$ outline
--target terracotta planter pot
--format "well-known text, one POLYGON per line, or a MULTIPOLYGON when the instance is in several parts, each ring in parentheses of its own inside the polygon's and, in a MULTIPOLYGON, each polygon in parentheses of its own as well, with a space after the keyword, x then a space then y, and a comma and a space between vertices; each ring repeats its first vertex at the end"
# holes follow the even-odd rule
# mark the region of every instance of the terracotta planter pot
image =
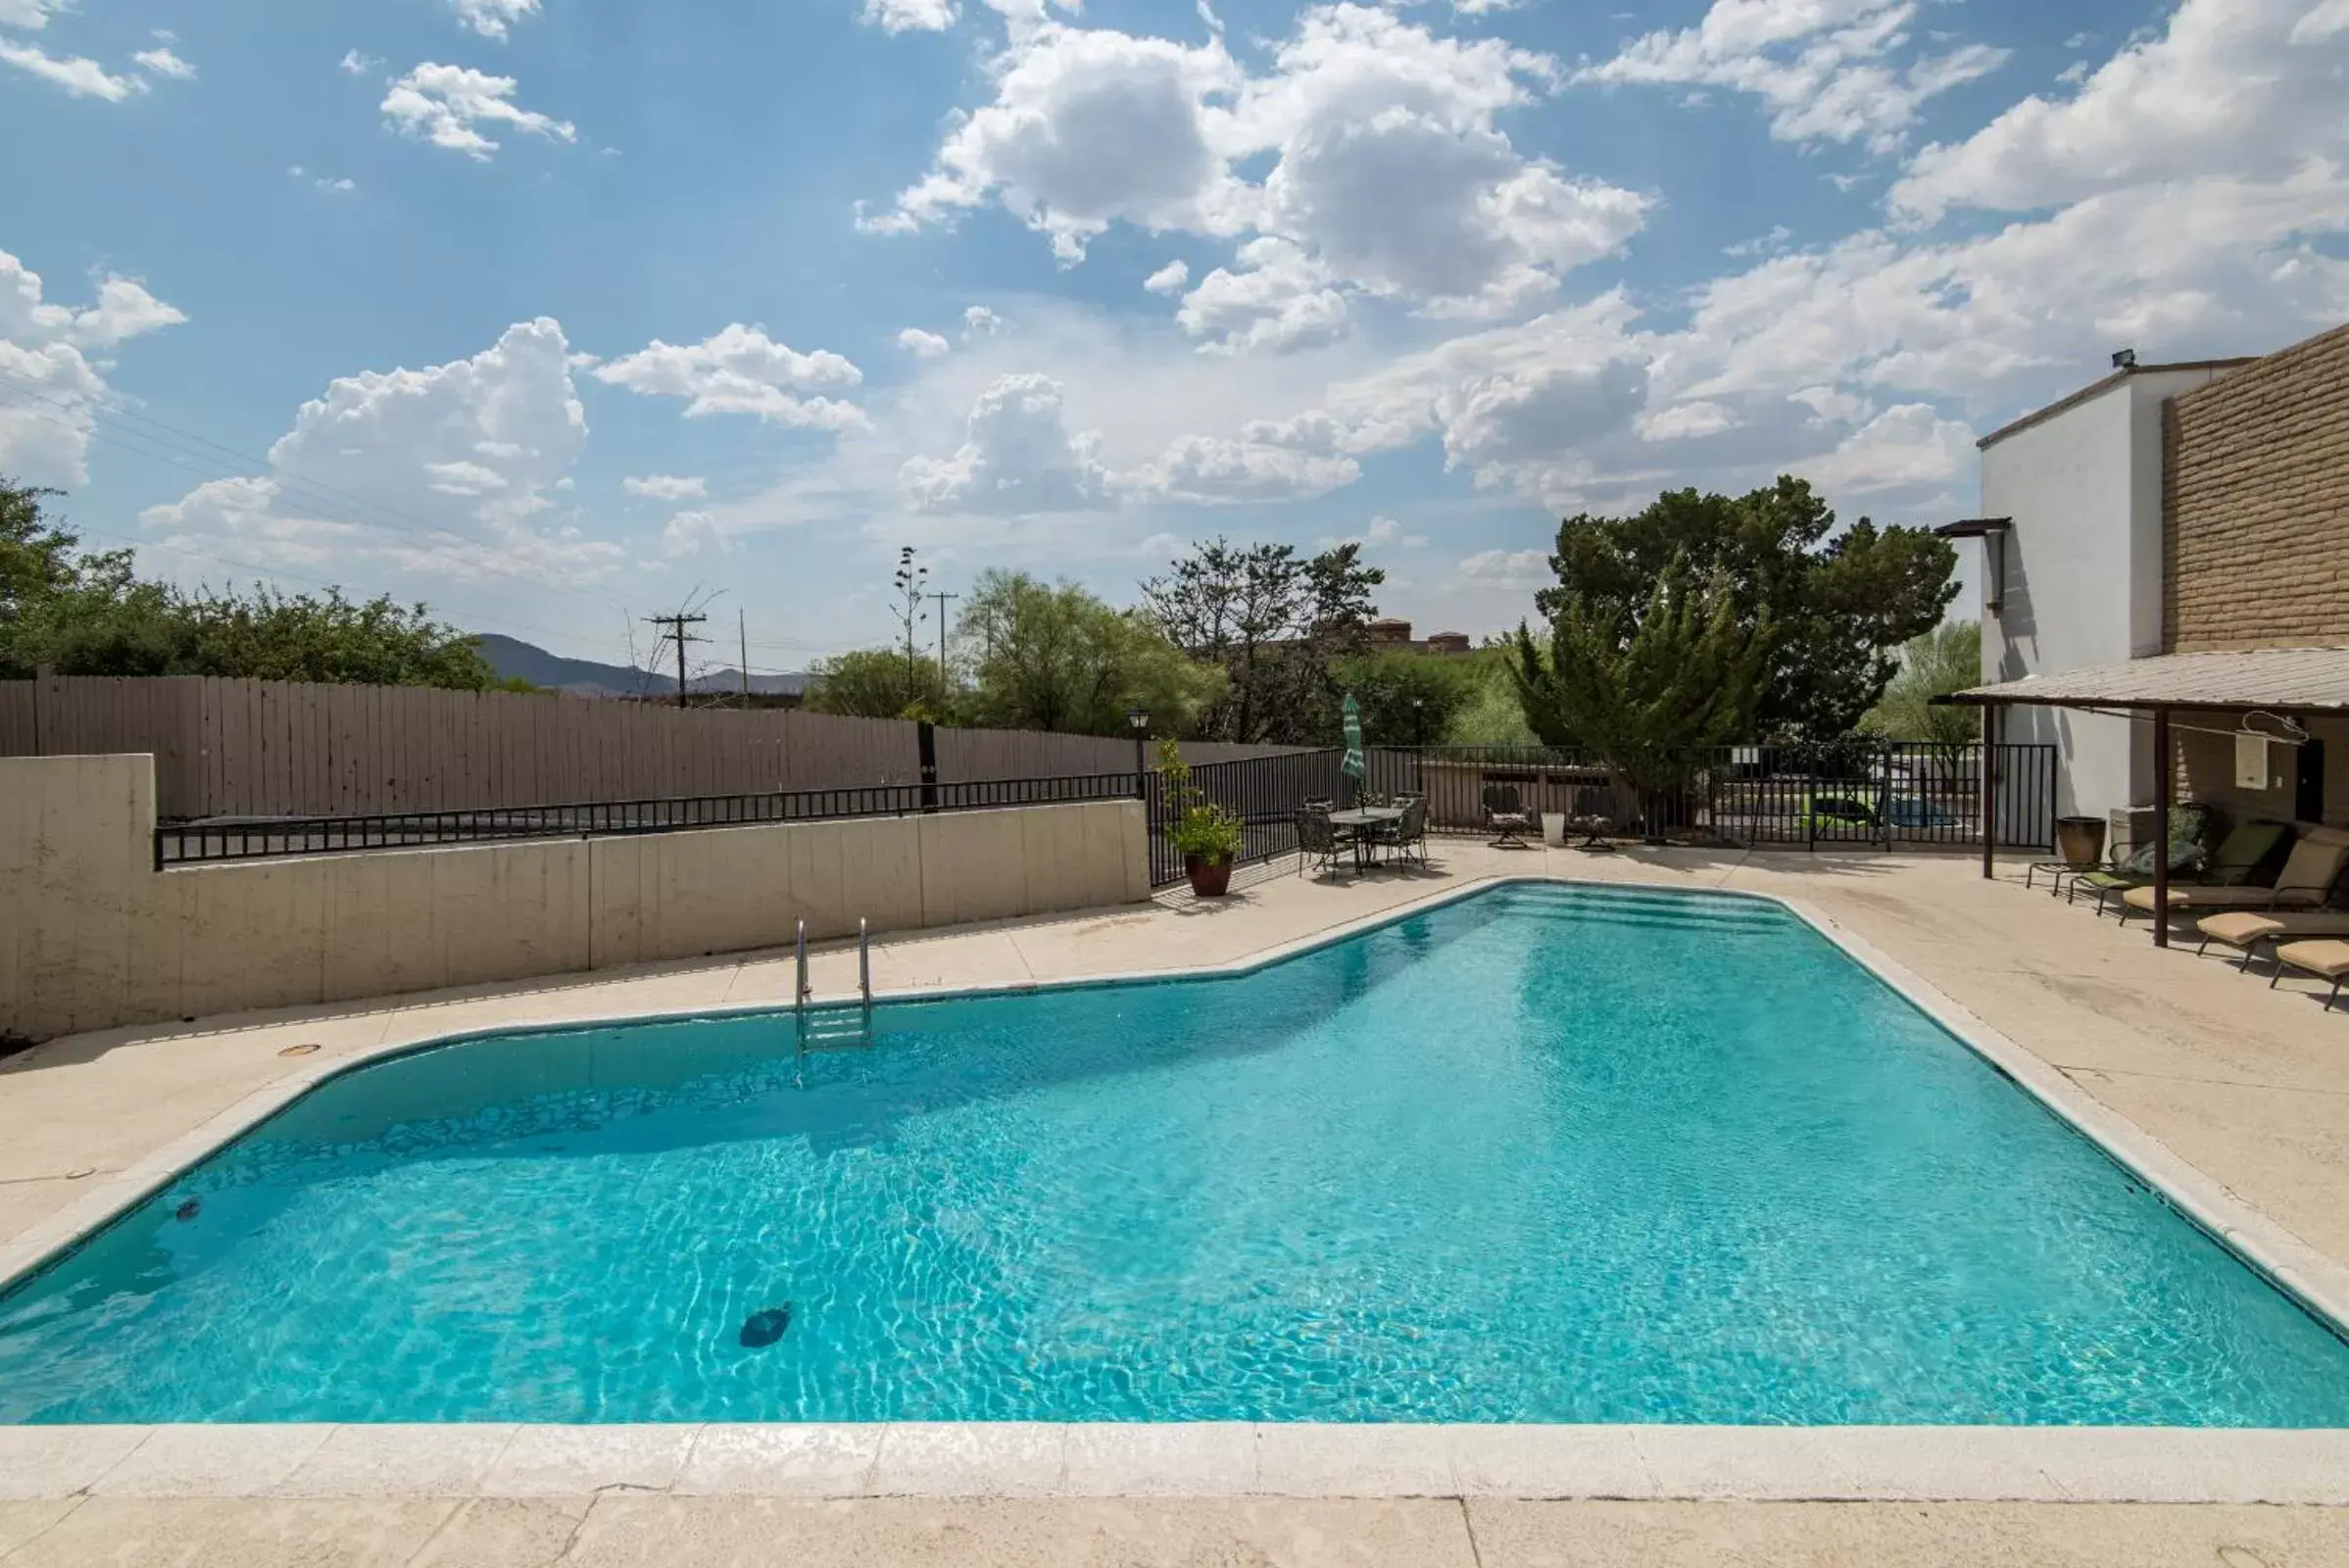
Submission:
POLYGON ((1227 892, 1234 864, 1233 858, 1227 856, 1211 859, 1199 854, 1188 854, 1184 862, 1187 877, 1196 897, 1223 897, 1227 892))

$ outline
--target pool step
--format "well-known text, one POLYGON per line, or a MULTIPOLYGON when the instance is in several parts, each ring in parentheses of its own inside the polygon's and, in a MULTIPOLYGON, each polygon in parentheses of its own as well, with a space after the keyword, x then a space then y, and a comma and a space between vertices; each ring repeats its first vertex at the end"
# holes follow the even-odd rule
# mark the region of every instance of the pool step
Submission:
POLYGON ((798 1047, 802 1054, 835 1051, 870 1049, 874 1038, 869 1007, 861 1004, 802 1008, 798 1017, 798 1047))

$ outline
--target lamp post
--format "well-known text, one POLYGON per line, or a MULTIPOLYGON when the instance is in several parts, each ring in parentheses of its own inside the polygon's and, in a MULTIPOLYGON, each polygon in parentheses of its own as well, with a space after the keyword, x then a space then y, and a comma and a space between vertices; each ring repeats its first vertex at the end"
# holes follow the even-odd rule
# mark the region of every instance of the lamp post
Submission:
POLYGON ((1148 801, 1148 771, 1145 749, 1150 716, 1146 709, 1136 706, 1127 710, 1126 718, 1133 735, 1134 747, 1137 798, 1148 801))

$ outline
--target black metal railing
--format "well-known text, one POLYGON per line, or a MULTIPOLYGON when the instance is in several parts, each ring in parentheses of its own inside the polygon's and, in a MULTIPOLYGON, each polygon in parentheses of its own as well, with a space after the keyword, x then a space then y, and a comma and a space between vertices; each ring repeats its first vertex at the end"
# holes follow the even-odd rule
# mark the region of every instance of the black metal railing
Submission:
POLYGON ((220 820, 159 826, 153 835, 156 866, 512 840, 636 835, 746 825, 888 816, 1134 798, 1139 780, 1130 773, 842 787, 812 790, 443 811, 321 817, 220 820))
MULTIPOLYGON (((1569 747, 1373 747, 1364 786, 1386 795, 1410 790, 1428 796, 1432 831, 1472 832, 1483 829, 1485 791, 1495 784, 1513 787, 1523 807, 1537 813, 1606 814, 1622 829, 1662 837, 1705 837, 1737 844, 1980 845, 1982 831, 1982 747, 1978 743, 1947 745, 1850 738, 1821 743, 1741 745, 1692 751, 1677 759, 1681 782, 1668 789, 1635 790, 1598 755, 1569 747)), ((2000 848, 2049 848, 2054 838, 2055 748, 2043 745, 2002 744, 1993 751, 1992 827, 2000 848)))
MULTIPOLYGON (((1307 798, 1337 799, 1351 784, 1341 775, 1342 750, 1328 749, 1194 766, 1190 773, 1191 786, 1204 800, 1234 812, 1243 823, 1242 863, 1274 858, 1296 850, 1296 814, 1307 798)), ((1159 774, 1149 777, 1147 798, 1152 886, 1166 886, 1184 878, 1183 858, 1168 836, 1178 812, 1159 774)))

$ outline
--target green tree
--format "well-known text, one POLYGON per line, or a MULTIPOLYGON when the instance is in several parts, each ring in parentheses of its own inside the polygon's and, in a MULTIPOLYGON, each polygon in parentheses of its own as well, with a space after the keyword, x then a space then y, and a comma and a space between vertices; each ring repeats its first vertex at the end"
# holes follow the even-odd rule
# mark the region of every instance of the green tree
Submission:
POLYGON ((936 662, 893 647, 858 650, 814 662, 804 706, 810 711, 867 717, 944 719, 953 709, 953 696, 936 662))
POLYGON ((1333 666, 1333 699, 1322 706, 1322 722, 1316 738, 1323 745, 1342 743, 1342 701, 1345 694, 1354 695, 1360 708, 1365 736, 1372 744, 1428 745, 1441 743, 1457 715, 1482 686, 1482 671, 1468 659, 1393 650, 1337 660, 1333 666))
POLYGON ((1243 742, 1312 743, 1322 730, 1325 710, 1340 699, 1334 663, 1365 651, 1368 621, 1378 611, 1371 595, 1385 579, 1384 570, 1361 564, 1358 544, 1345 544, 1303 559, 1291 544, 1264 544, 1243 548, 1222 537, 1197 545, 1164 575, 1142 583, 1146 607, 1165 637, 1196 659, 1223 671, 1223 694, 1199 720, 1202 736, 1243 742))
POLYGON ((1471 746, 1533 746, 1541 742, 1527 722, 1512 670, 1514 657, 1507 648, 1487 648, 1468 659, 1455 662, 1467 667, 1473 683, 1468 701, 1455 712, 1442 738, 1445 744, 1471 746))
POLYGON ((1946 621, 1903 646, 1899 655, 1899 669, 1858 726, 1865 732, 1892 740, 1961 745, 1980 738, 1980 710, 1933 704, 1932 698, 1982 684, 1980 622, 1946 621))
POLYGON ((1700 587, 1684 558, 1673 558, 1636 611, 1611 600, 1571 595, 1551 601, 1554 615, 1547 657, 1523 623, 1513 637, 1513 674, 1528 723, 1543 744, 1585 746, 1602 756, 1630 785, 1643 793, 1678 786, 1700 763, 1694 753, 1750 737, 1772 666, 1773 628, 1768 620, 1747 621, 1727 582, 1717 576, 1700 587))
POLYGON ((1753 717, 1756 735, 1826 739, 1850 732, 1881 695, 1897 667, 1899 646, 1935 625, 1956 593, 1954 549, 1947 542, 1920 528, 1879 528, 1867 517, 1831 539, 1835 516, 1804 480, 1783 475, 1775 484, 1736 497, 1687 490, 1665 493, 1641 512, 1621 519, 1580 514, 1564 519, 1550 563, 1559 584, 1536 596, 1542 614, 1554 621, 1569 601, 1580 601, 1591 616, 1635 617, 1671 562, 1683 561, 1694 581, 1721 584, 1732 614, 1749 629, 1767 623, 1774 628, 1769 675, 1753 717))
POLYGON ((384 597, 355 603, 331 587, 322 595, 289 595, 265 586, 243 594, 230 590, 190 594, 136 577, 130 551, 81 553, 77 534, 47 517, 44 502, 58 493, 0 482, 0 675, 23 678, 46 667, 68 675, 208 675, 298 681, 425 685, 480 691, 496 683, 471 635, 440 622, 421 605, 403 607, 384 597))
POLYGON ((1115 609, 1073 582, 1047 583, 1024 572, 990 570, 977 577, 957 625, 957 637, 972 671, 972 687, 963 710, 972 722, 985 726, 1102 735, 1130 734, 1126 712, 1132 707, 1147 709, 1159 734, 1189 733, 1222 689, 1215 670, 1191 661, 1143 613, 1115 609))

